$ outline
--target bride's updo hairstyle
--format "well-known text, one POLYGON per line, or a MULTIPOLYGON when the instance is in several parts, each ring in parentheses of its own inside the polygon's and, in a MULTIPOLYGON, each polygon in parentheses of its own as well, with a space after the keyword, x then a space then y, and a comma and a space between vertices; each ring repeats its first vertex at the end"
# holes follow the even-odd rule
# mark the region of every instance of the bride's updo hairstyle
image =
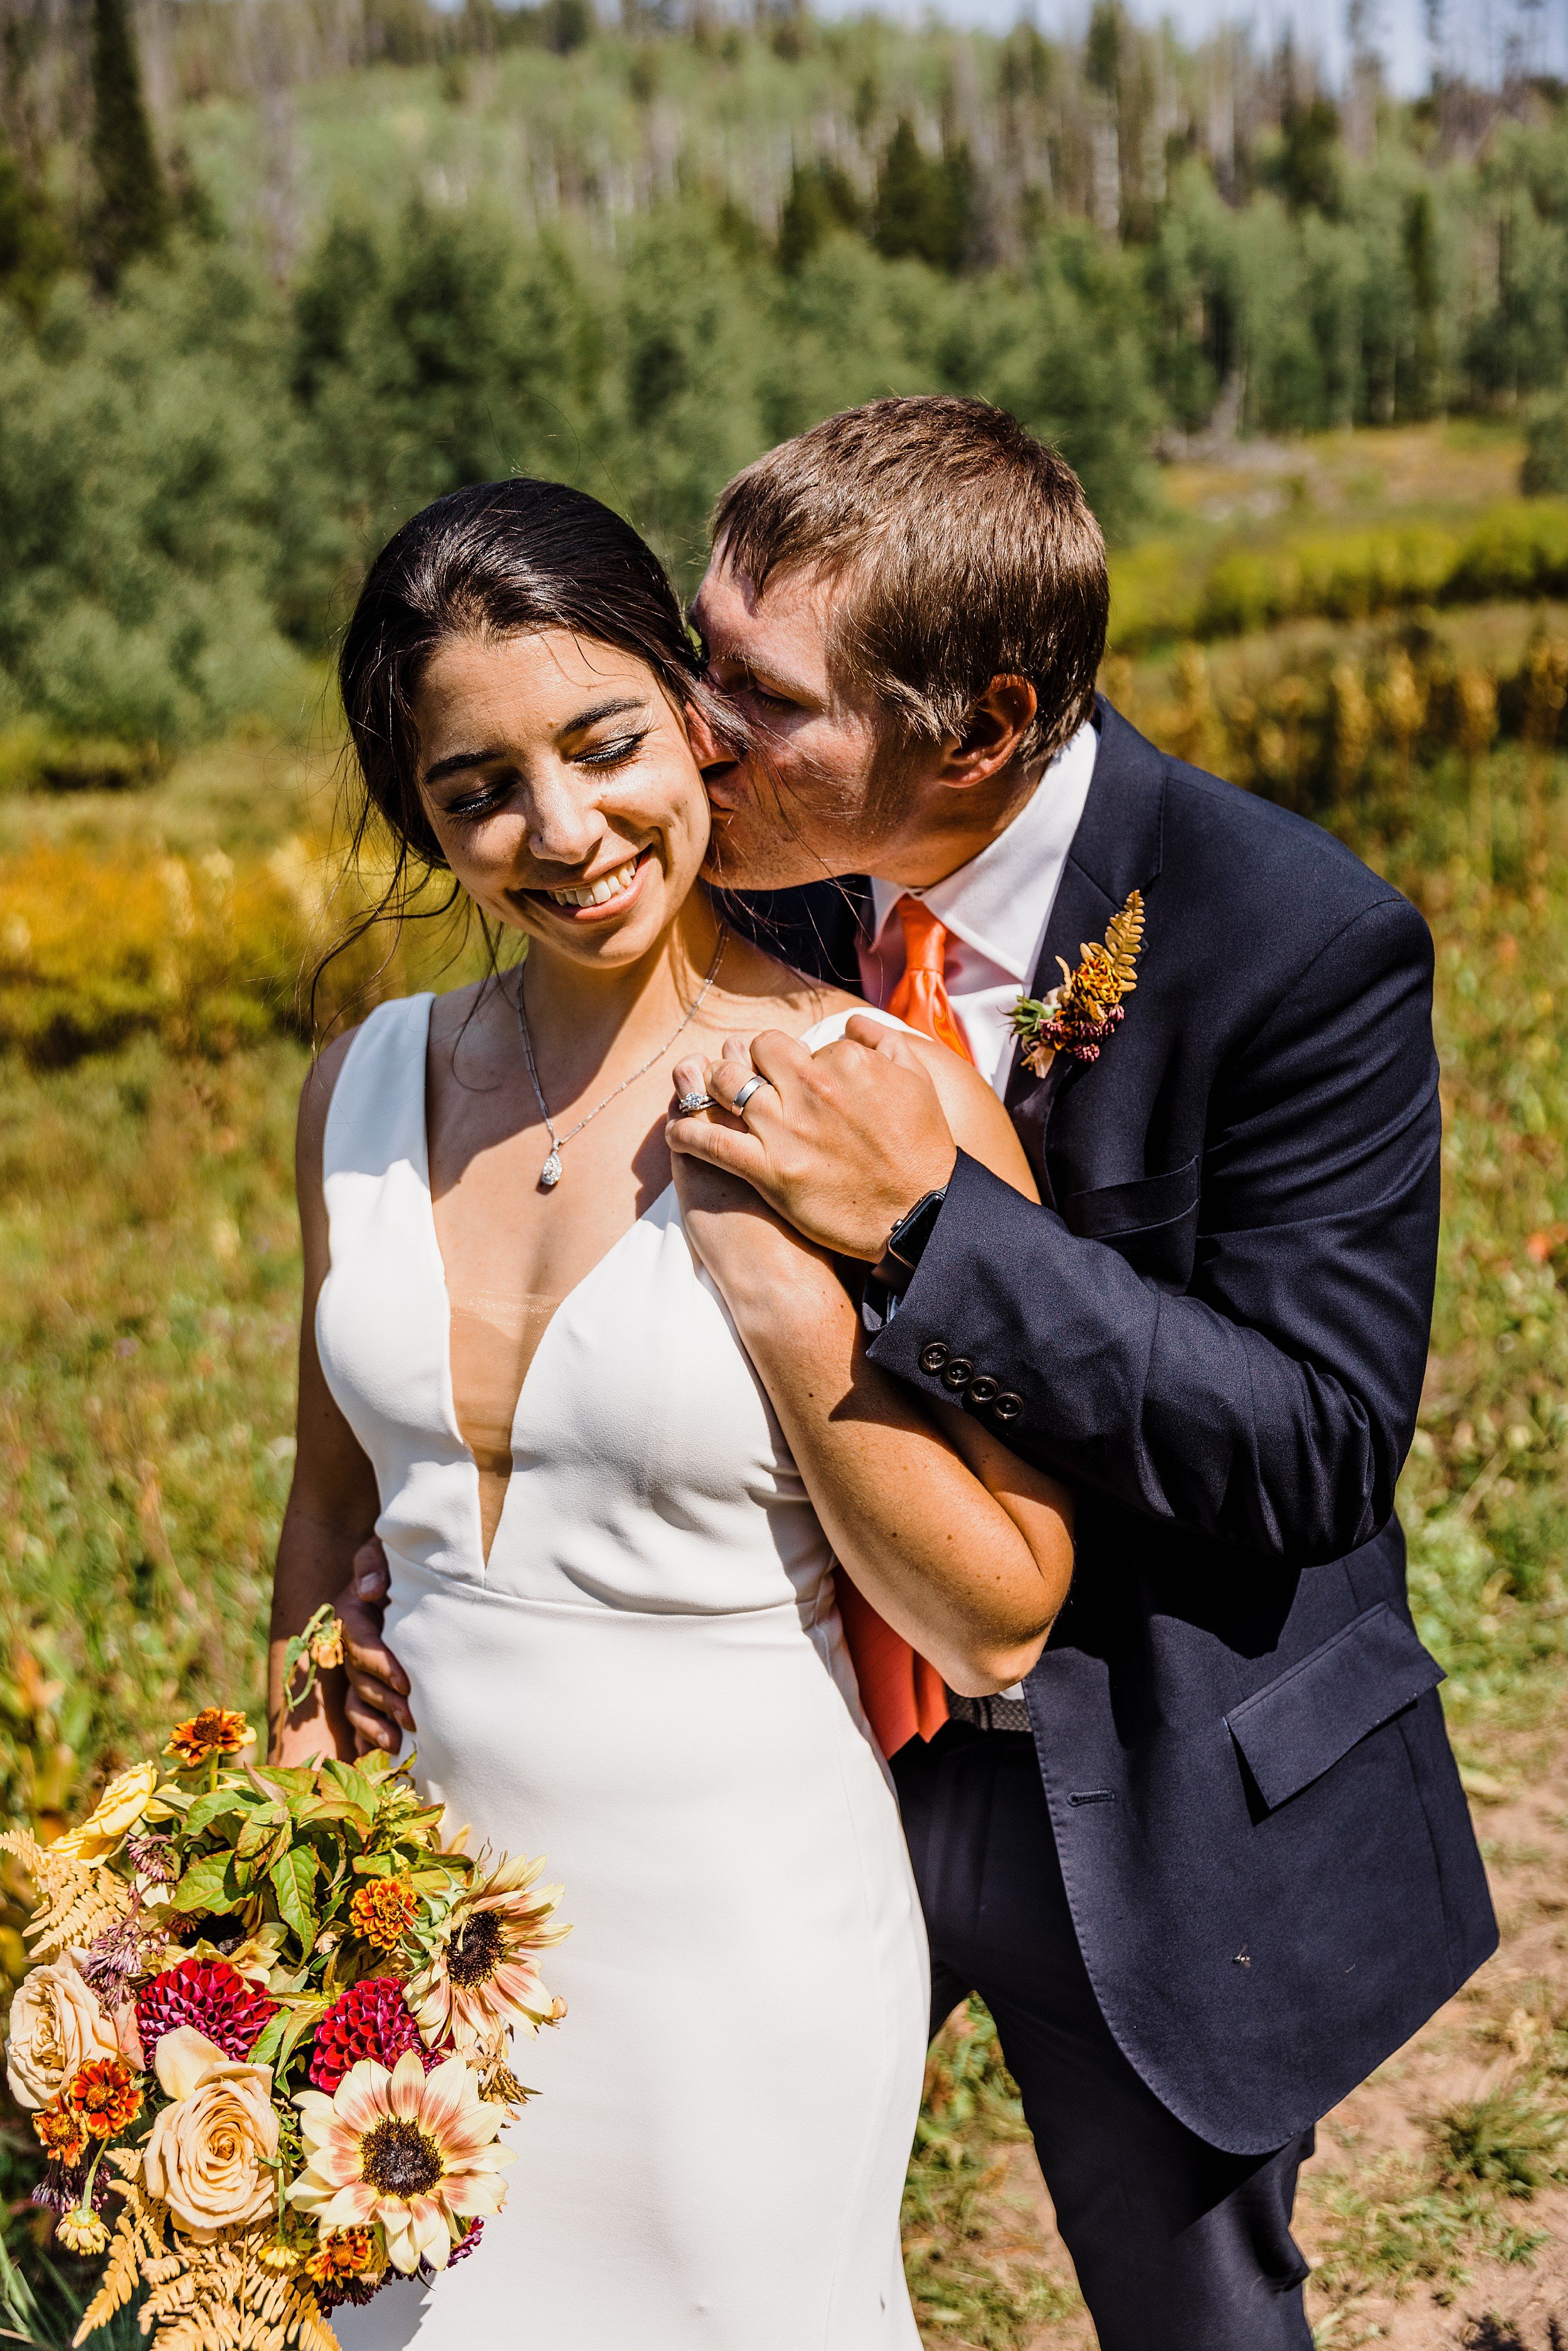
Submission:
POLYGON ((498 639, 553 628, 615 647, 645 664, 677 708, 700 705, 710 719, 716 715, 677 599, 659 560, 632 527, 594 497, 559 483, 517 477, 458 489, 425 507, 394 533, 371 567, 342 643, 338 676, 363 798, 352 829, 356 851, 375 811, 392 833, 399 871, 392 896, 401 898, 410 860, 430 872, 445 864, 417 787, 419 745, 414 708, 426 667, 439 644, 453 638, 498 639))

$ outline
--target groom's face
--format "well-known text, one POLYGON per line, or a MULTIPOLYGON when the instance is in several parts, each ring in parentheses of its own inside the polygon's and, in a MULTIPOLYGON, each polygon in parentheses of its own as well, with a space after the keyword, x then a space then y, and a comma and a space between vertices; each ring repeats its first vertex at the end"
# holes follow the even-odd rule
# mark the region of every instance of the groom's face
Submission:
POLYGON ((777 888, 870 869, 889 829, 874 711, 847 699, 830 674, 829 626, 832 587, 809 571, 793 570, 770 578, 761 597, 746 576, 716 557, 691 609, 706 651, 709 680, 745 719, 751 746, 744 758, 705 772, 715 821, 706 871, 711 879, 736 889, 777 888))

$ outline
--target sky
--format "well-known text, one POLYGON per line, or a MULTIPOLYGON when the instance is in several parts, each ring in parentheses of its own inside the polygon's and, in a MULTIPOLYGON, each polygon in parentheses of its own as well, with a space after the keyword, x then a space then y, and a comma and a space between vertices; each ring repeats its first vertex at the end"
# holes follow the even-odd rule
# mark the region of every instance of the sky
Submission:
MULTIPOLYGON (((1324 58, 1331 82, 1340 83, 1346 60, 1343 0, 1130 0, 1131 13, 1146 23, 1169 15, 1186 37, 1196 39, 1225 21, 1250 24, 1262 47, 1269 47, 1291 26, 1300 49, 1324 58)), ((1495 79, 1509 30, 1522 22, 1533 23, 1541 67, 1568 76, 1568 0, 1443 0, 1450 68, 1484 81, 1495 79)), ((1424 0, 1371 0, 1372 35, 1394 87, 1401 95, 1416 95, 1427 87, 1430 68, 1424 0)), ((1088 0, 941 0, 934 12, 951 20, 1004 28, 1027 12, 1047 35, 1078 32, 1088 17, 1088 0)), ((887 13, 922 13, 914 5, 902 8, 882 0, 887 13)))

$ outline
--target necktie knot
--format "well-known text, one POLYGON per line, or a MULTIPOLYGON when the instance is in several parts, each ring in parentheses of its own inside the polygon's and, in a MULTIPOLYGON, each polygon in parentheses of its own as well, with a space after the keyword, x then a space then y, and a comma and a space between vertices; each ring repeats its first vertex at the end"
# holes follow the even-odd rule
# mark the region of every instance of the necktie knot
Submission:
POLYGON ((936 913, 921 900, 906 893, 897 903, 896 910, 904 939, 906 970, 931 973, 940 977, 944 974, 948 933, 936 913))

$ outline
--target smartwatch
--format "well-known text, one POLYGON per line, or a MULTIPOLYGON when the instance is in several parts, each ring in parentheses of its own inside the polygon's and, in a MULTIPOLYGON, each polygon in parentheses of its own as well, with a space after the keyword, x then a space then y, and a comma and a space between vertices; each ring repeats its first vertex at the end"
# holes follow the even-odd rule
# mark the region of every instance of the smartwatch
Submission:
POLYGON ((946 1197, 947 1185, 925 1193, 893 1228, 881 1259, 873 1270, 872 1279, 894 1298, 902 1298, 910 1285, 946 1197))

